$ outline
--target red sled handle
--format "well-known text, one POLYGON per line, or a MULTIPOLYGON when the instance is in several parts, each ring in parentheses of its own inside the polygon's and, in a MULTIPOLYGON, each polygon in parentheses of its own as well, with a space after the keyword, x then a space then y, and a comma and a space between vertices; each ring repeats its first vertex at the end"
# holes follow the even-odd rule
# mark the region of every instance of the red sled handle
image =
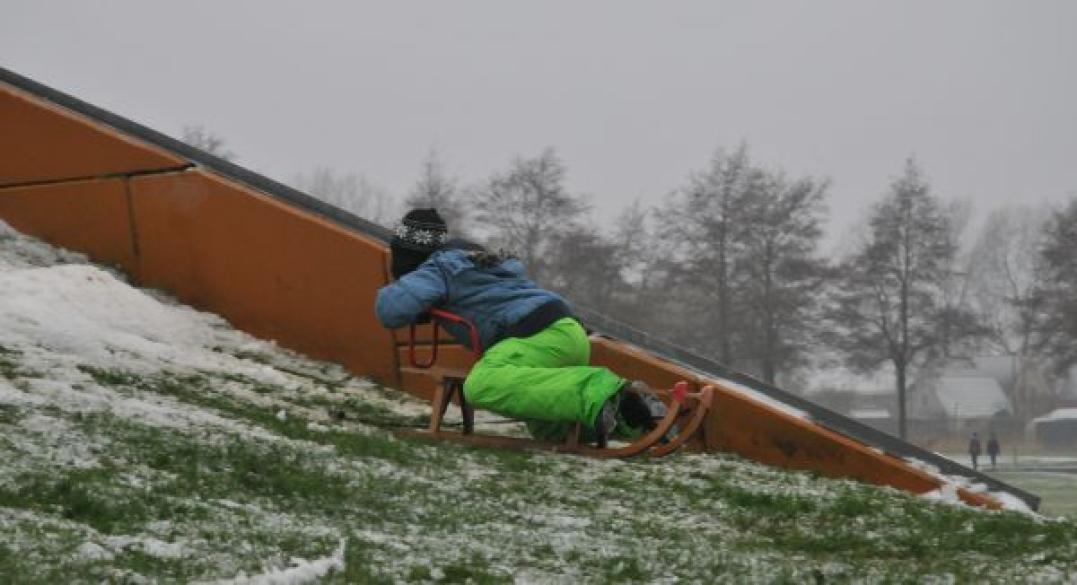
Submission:
POLYGON ((440 321, 462 324, 468 328, 471 345, 470 349, 477 360, 482 353, 479 331, 475 324, 461 316, 442 309, 433 308, 428 311, 432 318, 431 322, 432 330, 432 345, 430 358, 424 362, 420 361, 415 353, 416 341, 416 324, 411 324, 409 330, 409 362, 413 367, 424 369, 432 367, 436 362, 438 354, 440 321))
POLYGON ((682 380, 675 383, 670 393, 671 398, 678 403, 683 404, 687 398, 688 390, 688 383, 682 380))

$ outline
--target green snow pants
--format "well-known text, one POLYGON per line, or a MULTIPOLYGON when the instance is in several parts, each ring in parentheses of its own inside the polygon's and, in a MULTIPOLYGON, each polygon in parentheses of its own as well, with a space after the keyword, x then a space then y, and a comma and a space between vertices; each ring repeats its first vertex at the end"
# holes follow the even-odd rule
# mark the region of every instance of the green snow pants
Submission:
POLYGON ((558 320, 540 332, 527 338, 507 338, 490 347, 473 367, 464 384, 464 393, 468 401, 476 407, 527 422, 531 434, 536 438, 555 441, 563 439, 573 423, 581 422, 592 429, 604 402, 617 392, 626 381, 606 368, 590 366, 590 342, 582 326, 573 318, 567 317, 558 320))

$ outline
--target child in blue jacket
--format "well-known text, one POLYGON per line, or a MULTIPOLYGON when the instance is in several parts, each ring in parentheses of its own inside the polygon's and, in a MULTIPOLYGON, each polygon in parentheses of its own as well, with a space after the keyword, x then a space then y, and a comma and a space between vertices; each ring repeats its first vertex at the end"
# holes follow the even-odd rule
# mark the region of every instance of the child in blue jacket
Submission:
MULTIPOLYGON (((398 328, 423 320, 430 308, 437 307, 462 316, 477 326, 483 353, 465 380, 464 395, 474 406, 526 421, 534 436, 555 441, 563 438, 571 423, 581 422, 605 438, 616 425, 618 409, 628 424, 646 431, 654 426, 653 418, 664 415, 664 406, 647 392, 645 383, 627 381, 606 368, 590 366, 590 342, 582 325, 573 317, 566 300, 528 280, 519 259, 494 255, 478 250, 465 250, 448 245, 446 225, 434 209, 416 209, 407 213, 390 243, 394 281, 379 290, 376 302, 377 318, 387 328, 398 328)), ((445 326, 460 343, 470 344, 466 328, 445 326)))

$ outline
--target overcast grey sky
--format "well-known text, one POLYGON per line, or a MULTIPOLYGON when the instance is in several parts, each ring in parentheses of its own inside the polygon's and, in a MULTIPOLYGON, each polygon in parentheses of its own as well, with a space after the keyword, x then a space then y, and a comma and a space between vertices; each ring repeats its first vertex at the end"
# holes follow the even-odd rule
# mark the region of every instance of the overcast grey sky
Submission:
POLYGON ((0 0, 0 65, 175 136, 185 124, 200 124, 226 138, 242 164, 282 180, 320 164, 361 173, 399 197, 411 186, 424 155, 435 145, 454 172, 470 182, 504 167, 515 154, 534 155, 547 145, 556 147, 569 167, 569 189, 592 195, 599 218, 608 218, 636 197, 652 204, 703 166, 715 149, 747 140, 757 161, 795 173, 831 177, 832 230, 841 233, 879 196, 910 154, 918 157, 938 195, 972 199, 980 210, 1015 202, 1061 201, 1077 192, 1077 1, 783 2, 471 1, 459 2, 55 2, 0 0))

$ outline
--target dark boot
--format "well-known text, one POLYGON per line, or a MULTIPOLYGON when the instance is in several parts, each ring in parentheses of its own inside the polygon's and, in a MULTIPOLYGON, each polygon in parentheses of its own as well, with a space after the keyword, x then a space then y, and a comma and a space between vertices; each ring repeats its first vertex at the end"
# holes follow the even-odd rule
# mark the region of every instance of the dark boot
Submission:
POLYGON ((612 434, 617 425, 617 410, 615 404, 618 395, 614 395, 604 403, 595 423, 595 430, 597 446, 601 448, 606 447, 609 438, 612 434))
POLYGON ((628 425, 641 430, 645 433, 654 429, 659 421, 667 415, 666 405, 652 393, 650 388, 645 382, 637 380, 625 384, 620 393, 620 412, 623 419, 628 425))

